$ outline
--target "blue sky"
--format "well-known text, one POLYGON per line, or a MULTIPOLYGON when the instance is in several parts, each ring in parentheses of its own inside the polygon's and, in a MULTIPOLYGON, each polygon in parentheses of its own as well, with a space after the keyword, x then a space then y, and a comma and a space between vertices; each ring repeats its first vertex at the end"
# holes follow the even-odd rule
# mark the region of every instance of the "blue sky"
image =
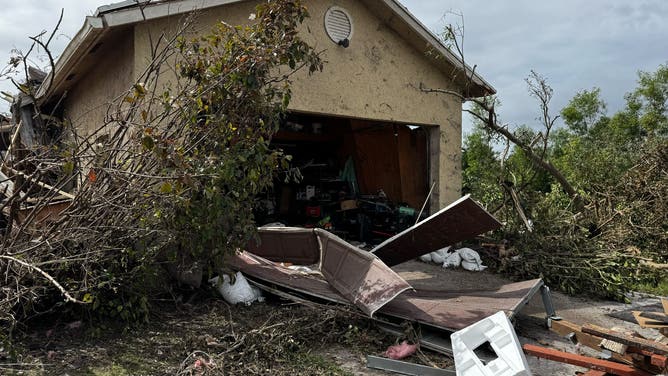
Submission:
MULTIPOLYGON (((463 14, 465 30, 465 52, 467 63, 477 65, 477 71, 497 89, 502 105, 500 112, 502 121, 517 125, 522 124, 533 125, 538 114, 538 107, 527 94, 524 79, 532 69, 546 77, 554 89, 553 112, 557 113, 577 91, 599 87, 611 113, 623 106, 623 95, 634 88, 638 70, 652 71, 668 61, 668 0, 570 0, 550 1, 519 0, 505 1, 473 0, 401 0, 403 4, 433 31, 438 32, 448 23, 460 22, 458 17, 447 13, 451 11, 463 14)), ((14 48, 24 50, 29 46, 27 36, 34 35, 55 25, 61 8, 65 9, 63 24, 54 43, 53 51, 58 55, 81 25, 85 16, 93 13, 96 7, 111 2, 106 0, 25 0, 18 2, 6 2, 0 15, 0 57, 4 66, 14 48)), ((48 62, 44 58, 35 60, 34 65, 48 66, 48 62)), ((6 81, 1 81, 0 90, 12 89, 6 81)), ((0 111, 6 111, 6 103, 0 103, 0 111)))

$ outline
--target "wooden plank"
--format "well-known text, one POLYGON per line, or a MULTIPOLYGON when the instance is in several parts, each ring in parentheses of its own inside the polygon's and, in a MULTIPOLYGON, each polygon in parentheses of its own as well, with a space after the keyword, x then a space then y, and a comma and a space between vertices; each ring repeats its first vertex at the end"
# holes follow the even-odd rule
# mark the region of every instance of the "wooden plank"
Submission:
POLYGON ((651 374, 627 365, 580 355, 528 344, 522 346, 526 354, 567 364, 569 364, 609 373, 613 375, 624 376, 650 376, 651 374))
POLYGON ((632 311, 633 316, 636 320, 638 324, 642 328, 655 328, 659 329, 668 327, 668 315, 658 313, 654 313, 637 311, 632 311))
POLYGON ((629 346, 635 347, 641 350, 648 351, 654 354, 663 355, 668 355, 668 346, 660 343, 642 338, 634 337, 630 335, 624 334, 591 324, 587 324, 582 327, 583 332, 618 342, 629 346))
MULTIPOLYGON (((582 332, 582 326, 576 324, 565 320, 552 320, 550 330, 564 337, 572 335, 577 343, 598 351, 603 350, 600 346, 603 338, 582 332)), ((617 361, 629 364, 633 364, 633 358, 629 355, 618 354, 613 352, 612 357, 617 361)))

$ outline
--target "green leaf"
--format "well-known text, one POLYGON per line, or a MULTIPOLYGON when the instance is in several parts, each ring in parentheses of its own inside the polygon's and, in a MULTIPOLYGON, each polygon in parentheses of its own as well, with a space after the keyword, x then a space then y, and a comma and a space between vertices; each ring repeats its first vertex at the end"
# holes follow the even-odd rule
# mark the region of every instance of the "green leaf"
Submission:
POLYGON ((143 146, 145 150, 153 150, 153 149, 155 146, 155 141, 153 138, 153 137, 147 135, 142 138, 142 146, 143 146))
POLYGON ((168 194, 172 193, 173 189, 173 186, 171 182, 164 182, 160 187, 160 192, 164 194, 168 194))

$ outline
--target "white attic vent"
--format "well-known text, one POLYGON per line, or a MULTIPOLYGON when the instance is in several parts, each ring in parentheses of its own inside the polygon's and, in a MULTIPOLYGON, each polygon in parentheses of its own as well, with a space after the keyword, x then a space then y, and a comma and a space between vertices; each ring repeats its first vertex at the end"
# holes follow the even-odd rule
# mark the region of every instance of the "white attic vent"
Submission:
POLYGON ((328 9, 324 18, 325 29, 328 35, 333 42, 348 48, 349 41, 352 39, 353 29, 352 19, 347 11, 340 7, 333 6, 328 9))

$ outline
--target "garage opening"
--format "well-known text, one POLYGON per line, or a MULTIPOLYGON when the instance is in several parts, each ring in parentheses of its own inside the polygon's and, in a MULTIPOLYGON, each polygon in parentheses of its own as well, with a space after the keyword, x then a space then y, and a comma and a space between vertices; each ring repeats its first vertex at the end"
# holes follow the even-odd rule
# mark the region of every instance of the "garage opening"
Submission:
MULTIPOLYGON (((282 123, 281 128, 272 140, 272 146, 283 150, 292 157, 292 166, 302 176, 299 181, 275 180, 274 188, 263 197, 263 209, 255 214, 258 224, 279 223, 289 226, 325 229, 346 240, 371 245, 377 244, 413 225, 427 197, 429 190, 429 152, 428 131, 425 126, 312 115, 292 112, 282 123)), ((421 216, 426 218, 429 205, 421 216)))

